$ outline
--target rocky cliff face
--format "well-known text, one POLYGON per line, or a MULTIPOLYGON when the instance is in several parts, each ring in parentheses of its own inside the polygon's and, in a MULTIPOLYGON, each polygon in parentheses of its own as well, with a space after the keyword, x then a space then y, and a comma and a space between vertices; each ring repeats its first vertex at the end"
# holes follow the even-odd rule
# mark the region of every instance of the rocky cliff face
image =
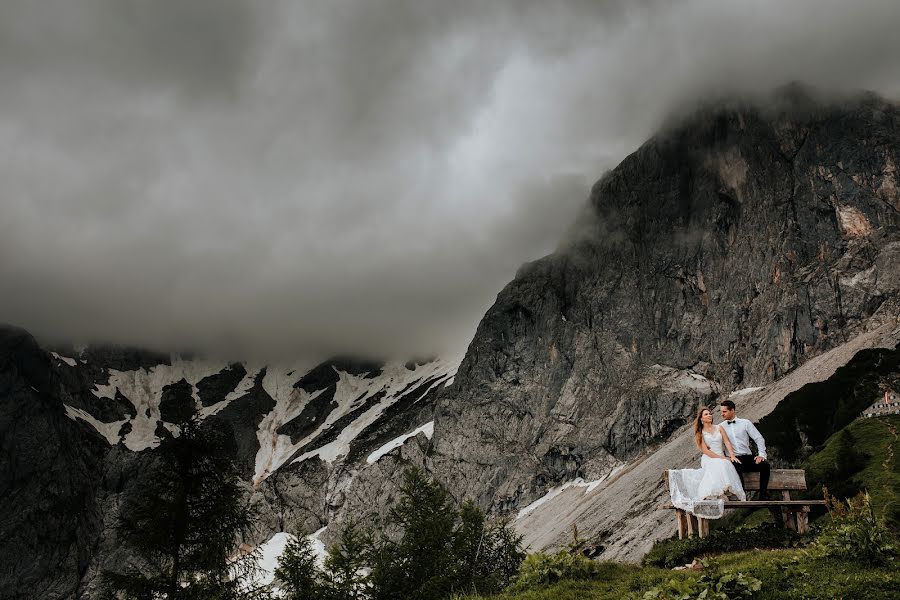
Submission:
POLYGON ((604 540, 604 558, 634 559, 668 527, 665 514, 658 511, 660 469, 687 464, 694 454, 681 433, 699 406, 735 391, 756 419, 766 414, 800 382, 817 381, 816 361, 849 362, 857 349, 885 343, 896 349, 900 294, 900 191, 896 167, 900 145, 900 109, 872 96, 834 104, 813 101, 796 89, 763 108, 748 104, 719 105, 702 111, 653 138, 594 185, 584 218, 555 254, 523 267, 485 316, 464 358, 388 364, 337 359, 321 364, 229 364, 121 349, 42 349, 22 330, 0 330, 0 543, 2 596, 13 598, 94 598, 99 572, 130 560, 114 539, 119 493, 140 481, 141 464, 184 411, 200 409, 208 425, 230 429, 250 500, 263 512, 259 532, 246 543, 260 544, 279 531, 320 534, 327 543, 347 514, 380 525, 403 467, 423 464, 459 498, 473 498, 495 513, 515 514, 534 549, 561 544, 575 515, 584 535, 604 540))
POLYGON ((816 102, 794 88, 765 108, 741 103, 706 109, 650 140, 593 186, 588 215, 557 253, 523 267, 485 316, 460 367, 455 386, 439 403, 431 467, 459 496, 470 496, 495 509, 521 508, 561 482, 578 478, 595 481, 691 420, 700 402, 708 403, 719 394, 775 381, 815 356, 856 336, 875 315, 897 315, 900 290, 900 189, 896 166, 900 153, 900 109, 868 95, 838 105, 816 102))

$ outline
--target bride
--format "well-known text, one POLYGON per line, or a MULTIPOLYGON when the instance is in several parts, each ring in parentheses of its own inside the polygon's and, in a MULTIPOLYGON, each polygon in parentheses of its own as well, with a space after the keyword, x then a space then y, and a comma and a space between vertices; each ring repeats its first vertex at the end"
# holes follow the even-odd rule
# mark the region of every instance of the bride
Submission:
POLYGON ((713 425, 713 416, 709 409, 704 408, 699 411, 694 423, 694 433, 695 443, 701 452, 701 469, 689 469, 669 470, 669 487, 673 505, 704 518, 720 518, 724 512, 723 500, 728 493, 742 501, 746 499, 739 475, 732 463, 739 462, 734 453, 728 436, 722 427, 713 425), (724 454, 726 449, 730 458, 724 454))

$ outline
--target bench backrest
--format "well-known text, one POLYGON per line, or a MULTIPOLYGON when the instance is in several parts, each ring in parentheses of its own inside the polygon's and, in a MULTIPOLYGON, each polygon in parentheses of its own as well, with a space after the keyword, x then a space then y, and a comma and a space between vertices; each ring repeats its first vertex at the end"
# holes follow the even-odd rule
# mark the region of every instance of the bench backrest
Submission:
MULTIPOLYGON (((770 478, 768 486, 769 490, 775 491, 790 490, 807 490, 805 475, 804 469, 771 469, 770 478)), ((759 473, 753 472, 748 472, 743 475, 744 490, 759 490, 759 473)), ((668 471, 663 471, 663 479, 668 487, 668 471)))

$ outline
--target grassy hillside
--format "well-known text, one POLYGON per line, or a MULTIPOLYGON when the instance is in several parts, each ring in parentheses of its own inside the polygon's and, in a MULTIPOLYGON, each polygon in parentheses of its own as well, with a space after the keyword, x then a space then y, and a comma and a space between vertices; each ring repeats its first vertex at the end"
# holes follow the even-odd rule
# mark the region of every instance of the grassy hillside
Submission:
MULTIPOLYGON (((900 597, 900 560, 889 552, 878 565, 876 560, 861 560, 850 552, 825 555, 816 551, 815 534, 802 538, 775 525, 768 509, 752 512, 738 512, 715 523, 711 538, 683 540, 672 539, 657 544, 642 567, 600 562, 588 576, 582 571, 578 581, 551 574, 550 581, 561 580, 491 597, 497 600, 572 600, 584 598, 636 599, 693 598, 709 586, 708 597, 751 597, 777 600, 843 598, 892 599, 900 597), (752 596, 730 595, 712 596, 715 587, 733 585, 738 573, 759 581, 760 589, 752 596), (672 570, 661 567, 685 564, 697 556, 707 565, 702 571, 672 570)), ((821 498, 823 485, 837 498, 846 498, 867 490, 877 517, 883 518, 895 532, 900 526, 900 414, 868 419, 857 419, 829 437, 800 465, 806 469, 810 489, 807 496, 821 498)), ((832 518, 822 512, 813 530, 826 529, 832 518)), ((863 523, 862 532, 871 529, 863 523)))
POLYGON ((900 415, 887 416, 856 420, 829 438, 822 449, 809 457, 804 465, 813 494, 821 498, 822 485, 827 486, 831 494, 840 498, 850 497, 860 491, 867 490, 871 496, 873 505, 895 528, 900 524, 900 415))
MULTIPOLYGON (((761 587, 754 597, 769 600, 803 600, 848 598, 872 600, 896 600, 900 586, 900 572, 896 563, 881 566, 863 565, 855 561, 811 558, 805 550, 791 549, 762 551, 754 550, 721 555, 707 561, 703 571, 673 571, 651 567, 639 567, 603 562, 596 578, 588 581, 565 581, 521 592, 513 592, 491 597, 494 600, 525 600, 640 599, 654 590, 660 593, 651 597, 655 600, 666 598, 696 597, 697 591, 702 588, 700 577, 739 573, 760 580, 761 587)), ((468 596, 466 600, 477 600, 478 596, 468 596)))

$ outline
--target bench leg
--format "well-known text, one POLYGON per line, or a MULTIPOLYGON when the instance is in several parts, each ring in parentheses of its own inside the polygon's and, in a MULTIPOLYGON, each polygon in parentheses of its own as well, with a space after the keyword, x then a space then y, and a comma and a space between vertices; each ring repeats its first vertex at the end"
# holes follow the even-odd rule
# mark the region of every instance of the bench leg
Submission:
POLYGON ((684 539, 686 535, 687 526, 687 522, 686 515, 685 511, 681 509, 676 509, 676 515, 678 535, 679 539, 684 539))
POLYGON ((709 534, 709 520, 702 518, 698 518, 698 534, 700 538, 706 538, 709 534))
POLYGON ((788 529, 796 532, 798 528, 797 526, 796 515, 795 511, 791 508, 787 507, 784 507, 781 509, 784 526, 788 529))
POLYGON ((797 523, 797 527, 796 532, 802 535, 808 533, 808 519, 810 508, 809 506, 803 506, 800 511, 796 515, 797 523))
POLYGON ((696 517, 690 513, 686 513, 687 529, 687 537, 692 537, 697 530, 696 525, 696 517))

